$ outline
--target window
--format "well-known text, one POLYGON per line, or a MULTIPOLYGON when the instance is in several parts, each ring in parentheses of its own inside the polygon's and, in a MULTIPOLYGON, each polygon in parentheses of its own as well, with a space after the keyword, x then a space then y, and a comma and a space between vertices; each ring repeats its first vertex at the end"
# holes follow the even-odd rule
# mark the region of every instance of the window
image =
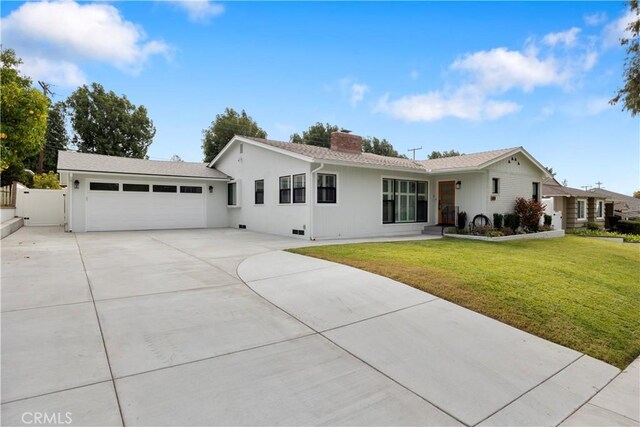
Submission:
POLYGON ((600 200, 596 202, 596 214, 597 218, 604 218, 604 201, 600 200))
POLYGON ((256 180, 255 183, 255 204, 264 204, 264 180, 256 180))
POLYGON ((532 199, 539 201, 540 199, 539 193, 539 189, 540 183, 536 182, 533 182, 532 185, 532 199))
POLYGON ((228 183, 228 206, 233 206, 237 205, 237 183, 228 183))
POLYGON ((123 186, 123 191, 126 192, 148 192, 149 190, 149 185, 145 184, 130 184, 124 183, 123 186))
POLYGON ((198 186, 180 186, 180 193, 199 194, 203 193, 202 192, 202 187, 198 186))
POLYGON ((279 203, 284 204, 291 203, 291 176, 284 176, 279 178, 279 203))
POLYGON ((333 174, 318 174, 317 181, 317 203, 331 203, 335 204, 337 201, 336 186, 337 180, 337 176, 333 174))
POLYGON ((577 219, 580 220, 586 220, 586 200, 578 200, 577 203, 577 219))
POLYGON ((306 195, 305 180, 306 178, 304 174, 293 175, 293 203, 305 203, 306 199, 306 195))
MULTIPOLYGON (((499 178, 492 178, 492 194, 499 194, 499 189, 500 191, 499 184, 499 178)), ((535 193, 535 188, 534 191, 535 193)), ((535 183, 534 184, 535 186, 535 183)))
POLYGON ((153 192, 168 193, 176 193, 177 191, 177 186, 173 185, 153 185, 153 192))
POLYGON ((427 222, 428 218, 428 183, 420 181, 397 180, 391 179, 383 179, 383 187, 382 191, 383 201, 383 223, 427 222))
POLYGON ((117 183, 107 183, 95 182, 91 182, 90 185, 90 190, 107 191, 119 191, 119 184, 117 183))

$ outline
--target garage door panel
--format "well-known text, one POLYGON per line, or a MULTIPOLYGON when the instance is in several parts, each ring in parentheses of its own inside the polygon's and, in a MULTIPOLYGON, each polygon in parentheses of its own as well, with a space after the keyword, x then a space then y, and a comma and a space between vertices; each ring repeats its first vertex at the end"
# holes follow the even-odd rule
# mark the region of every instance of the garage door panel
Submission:
MULTIPOLYGON (((177 228, 198 228, 205 227, 205 200, 204 193, 189 194, 184 193, 124 192, 89 191, 87 199, 87 231, 164 229, 177 228)), ((154 183, 158 185, 168 185, 165 183, 154 183)))

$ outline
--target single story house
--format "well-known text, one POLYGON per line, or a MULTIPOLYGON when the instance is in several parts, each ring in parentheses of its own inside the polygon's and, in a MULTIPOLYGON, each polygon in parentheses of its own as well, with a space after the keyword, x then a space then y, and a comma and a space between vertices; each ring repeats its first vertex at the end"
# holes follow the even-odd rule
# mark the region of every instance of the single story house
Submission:
POLYGON ((60 152, 58 167, 62 180, 70 189, 67 199, 67 227, 68 231, 128 230, 174 228, 221 227, 245 228, 260 232, 311 239, 363 237, 419 233, 425 226, 455 222, 455 212, 466 211, 470 220, 474 215, 512 212, 516 196, 541 199, 541 182, 550 176, 545 168, 521 147, 486 152, 441 159, 419 161, 362 153, 362 137, 341 131, 332 134, 330 148, 238 136, 234 137, 209 164, 118 158, 84 153, 60 152))
POLYGON ((604 228, 608 209, 611 209, 612 204, 607 204, 605 196, 588 191, 564 186, 559 183, 555 179, 551 178, 543 183, 542 189, 543 203, 546 205, 547 213, 554 216, 554 223, 558 216, 561 218, 561 228, 567 230, 575 229, 584 227, 587 222, 599 223, 604 228))
POLYGON ((635 218, 640 218, 640 199, 623 194, 600 188, 594 188, 589 190, 589 192, 605 197, 606 197, 606 213, 605 211, 606 216, 616 216, 623 220, 627 220, 635 218))

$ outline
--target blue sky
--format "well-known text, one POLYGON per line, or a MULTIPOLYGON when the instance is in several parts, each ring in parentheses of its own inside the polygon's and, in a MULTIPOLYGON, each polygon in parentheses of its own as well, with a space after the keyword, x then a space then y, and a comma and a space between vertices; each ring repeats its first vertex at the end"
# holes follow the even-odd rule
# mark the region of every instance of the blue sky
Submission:
POLYGON ((222 2, 67 2, 30 3, 2 2, 2 46, 13 49, 25 60, 24 73, 55 84, 56 99, 63 99, 80 84, 96 82, 147 107, 158 132, 149 151, 150 158, 167 159, 176 154, 189 161, 201 161, 201 131, 226 107, 246 110, 273 139, 287 140, 293 131, 299 132, 318 121, 334 123, 365 136, 385 137, 402 153, 413 147, 424 147, 416 156, 421 159, 433 150, 455 149, 468 153, 521 145, 575 188, 601 181, 605 188, 629 194, 640 187, 640 120, 606 103, 620 86, 625 53, 617 41, 629 17, 624 2, 486 2, 222 2))

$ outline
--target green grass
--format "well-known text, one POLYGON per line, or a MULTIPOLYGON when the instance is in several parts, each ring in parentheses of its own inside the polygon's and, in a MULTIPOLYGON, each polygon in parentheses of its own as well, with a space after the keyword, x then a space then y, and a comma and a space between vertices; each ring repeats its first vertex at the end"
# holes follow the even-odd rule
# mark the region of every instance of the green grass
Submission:
POLYGON ((579 236, 594 237, 608 237, 623 238, 624 242, 631 243, 640 243, 640 235, 626 234, 621 233, 617 232, 610 232, 602 230, 573 229, 575 230, 569 230, 565 233, 579 236))
POLYGON ((621 368, 625 367, 640 354, 640 246, 567 236, 559 239, 539 239, 497 243, 452 239, 356 244, 310 247, 290 250, 295 253, 312 256, 349 265, 389 277, 536 335, 587 354, 621 368))

